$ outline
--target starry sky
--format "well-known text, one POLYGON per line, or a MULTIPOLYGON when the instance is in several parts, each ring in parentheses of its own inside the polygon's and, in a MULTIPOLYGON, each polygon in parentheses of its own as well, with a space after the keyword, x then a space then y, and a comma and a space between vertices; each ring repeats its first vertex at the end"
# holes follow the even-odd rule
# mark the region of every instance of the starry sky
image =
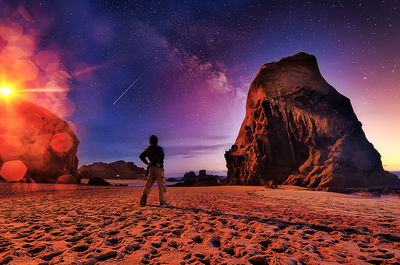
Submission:
POLYGON ((186 171, 203 169, 222 174, 226 169, 223 154, 234 142, 245 114, 245 100, 250 83, 263 64, 303 51, 316 56, 322 73, 326 80, 341 93, 349 97, 369 139, 382 155, 383 164, 387 170, 400 170, 400 44, 400 0, 355 1, 351 0, 319 1, 282 0, 278 1, 235 0, 217 1, 168 1, 164 0, 122 1, 108 0, 0 1, 14 8, 24 5, 22 15, 28 13, 34 23, 46 21, 37 34, 37 49, 49 49, 56 47, 60 60, 70 75, 68 98, 72 111, 64 115, 66 120, 70 121, 81 142, 78 154, 81 165, 98 161, 109 162, 122 159, 143 166, 137 156, 147 146, 149 135, 156 134, 166 153, 166 176, 178 176, 186 171), (130 85, 131 87, 120 99, 119 97, 130 85))

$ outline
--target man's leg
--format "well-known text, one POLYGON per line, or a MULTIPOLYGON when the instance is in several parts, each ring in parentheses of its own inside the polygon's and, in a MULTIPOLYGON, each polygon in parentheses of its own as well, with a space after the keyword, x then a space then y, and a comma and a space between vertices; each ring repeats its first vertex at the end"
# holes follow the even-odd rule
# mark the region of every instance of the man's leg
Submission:
POLYGON ((149 174, 148 178, 145 185, 140 202, 141 207, 142 206, 145 206, 147 202, 147 198, 156 179, 154 175, 149 174))
POLYGON ((159 197, 160 205, 165 205, 167 204, 166 197, 166 181, 164 176, 164 172, 163 169, 160 168, 160 169, 157 175, 157 182, 159 190, 159 197))

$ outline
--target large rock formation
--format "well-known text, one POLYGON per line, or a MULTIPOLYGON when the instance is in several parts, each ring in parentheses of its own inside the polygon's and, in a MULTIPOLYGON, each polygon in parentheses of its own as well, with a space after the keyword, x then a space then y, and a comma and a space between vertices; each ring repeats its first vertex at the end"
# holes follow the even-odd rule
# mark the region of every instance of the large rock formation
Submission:
POLYGON ((235 143, 225 155, 228 171, 228 184, 260 185, 291 184, 326 190, 361 187, 400 185, 400 181, 395 175, 383 170, 380 155, 367 139, 353 110, 349 99, 342 95, 326 82, 320 73, 315 56, 304 53, 298 53, 293 56, 281 59, 280 61, 267 64, 262 67, 252 83, 248 95, 246 107, 246 115, 235 143))
POLYGON ((2 178, 8 181, 31 181, 45 183, 59 183, 72 184, 79 183, 80 179, 77 171, 78 161, 76 154, 79 143, 77 138, 67 123, 46 109, 38 106, 32 103, 15 98, 11 100, 0 98, 0 174, 2 178))
POLYGON ((98 162, 88 165, 84 165, 79 168, 79 173, 82 178, 91 178, 95 177, 105 179, 144 179, 146 170, 137 166, 132 162, 126 162, 121 160, 116 162, 108 163, 98 162))

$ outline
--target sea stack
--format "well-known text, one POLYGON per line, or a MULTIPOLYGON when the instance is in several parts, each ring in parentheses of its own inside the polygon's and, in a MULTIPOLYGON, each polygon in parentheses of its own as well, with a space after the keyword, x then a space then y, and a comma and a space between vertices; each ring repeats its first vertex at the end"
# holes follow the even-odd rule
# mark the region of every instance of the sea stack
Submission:
POLYGON ((248 94, 246 106, 246 115, 235 143, 225 154, 228 171, 228 184, 257 185, 266 185, 289 184, 324 190, 335 190, 349 188, 357 188, 400 185, 400 180, 394 175, 383 169, 380 154, 367 139, 363 131, 361 123, 355 114, 349 99, 342 95, 323 78, 319 70, 316 58, 312 55, 304 53, 299 53, 262 66, 251 85, 248 94))
POLYGON ((9 101, 5 99, 0 99, 0 178, 9 181, 16 181, 46 183, 77 184, 81 181, 78 172, 78 159, 76 154, 79 142, 73 131, 67 123, 48 110, 32 103, 17 98, 9 101))

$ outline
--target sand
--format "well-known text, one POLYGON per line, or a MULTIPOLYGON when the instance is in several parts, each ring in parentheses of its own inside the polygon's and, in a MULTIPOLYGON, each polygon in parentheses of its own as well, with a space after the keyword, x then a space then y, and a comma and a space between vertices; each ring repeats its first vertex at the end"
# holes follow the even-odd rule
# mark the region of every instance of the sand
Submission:
POLYGON ((148 206, 139 208, 138 204, 141 188, 119 187, 94 187, 67 185, 38 185, 1 183, 0 192, 0 264, 289 264, 400 264, 400 199, 393 197, 381 198, 312 191, 290 187, 271 190, 259 187, 225 186, 221 187, 167 188, 170 207, 158 207, 157 190, 153 189, 148 206))

